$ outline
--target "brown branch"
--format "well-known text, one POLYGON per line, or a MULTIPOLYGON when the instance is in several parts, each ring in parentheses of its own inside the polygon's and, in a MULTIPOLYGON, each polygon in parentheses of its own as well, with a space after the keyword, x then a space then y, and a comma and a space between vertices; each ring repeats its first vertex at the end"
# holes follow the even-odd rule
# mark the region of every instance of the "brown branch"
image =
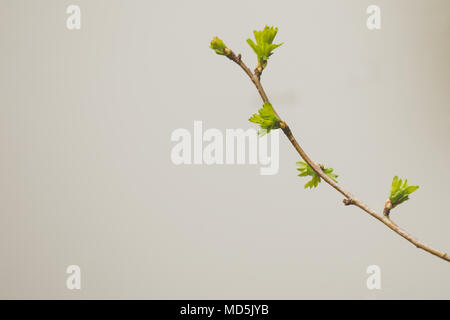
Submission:
MULTIPOLYGON (((280 127, 293 146, 302 158, 322 179, 345 197, 343 201, 345 205, 353 205, 361 209, 384 224, 389 228, 419 248, 444 260, 450 263, 450 256, 446 253, 434 249, 426 245, 402 229, 389 218, 389 209, 385 208, 384 215, 379 214, 361 201, 355 198, 351 193, 347 191, 335 182, 324 173, 319 165, 312 161, 296 140, 291 130, 286 122, 282 121, 280 127)), ((265 102, 270 102, 261 84, 260 80, 261 72, 252 73, 251 71, 242 60, 240 54, 235 56, 234 52, 229 49, 227 57, 239 65, 250 78, 256 87, 264 103, 265 102)), ((279 115, 274 111, 277 116, 279 115)))

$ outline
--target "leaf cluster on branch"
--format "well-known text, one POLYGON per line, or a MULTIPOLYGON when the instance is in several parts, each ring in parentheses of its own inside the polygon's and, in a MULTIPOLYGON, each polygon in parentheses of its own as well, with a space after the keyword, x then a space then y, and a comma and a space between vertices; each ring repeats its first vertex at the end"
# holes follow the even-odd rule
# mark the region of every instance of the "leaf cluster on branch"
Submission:
MULTIPOLYGON (((305 177, 309 176, 313 178, 304 185, 305 188, 310 188, 317 187, 318 185, 321 181, 320 175, 313 170, 312 167, 305 162, 301 161, 300 161, 296 164, 300 167, 296 169, 301 173, 297 175, 301 177, 305 177)), ((335 182, 337 183, 337 182, 336 178, 339 176, 337 174, 333 173, 334 169, 332 168, 327 168, 323 165, 319 165, 323 173, 324 173, 331 179, 335 182)))
POLYGON ((262 108, 258 110, 258 114, 253 114, 249 121, 260 125, 259 135, 262 136, 267 133, 268 133, 272 130, 280 128, 281 119, 276 115, 272 106, 269 102, 265 102, 262 108))
POLYGON ((253 50, 257 56, 258 62, 256 70, 260 73, 266 67, 268 59, 272 55, 274 50, 284 43, 277 44, 273 44, 273 41, 279 29, 277 28, 266 26, 263 30, 259 31, 255 30, 254 33, 256 44, 251 39, 247 39, 247 42, 253 50))

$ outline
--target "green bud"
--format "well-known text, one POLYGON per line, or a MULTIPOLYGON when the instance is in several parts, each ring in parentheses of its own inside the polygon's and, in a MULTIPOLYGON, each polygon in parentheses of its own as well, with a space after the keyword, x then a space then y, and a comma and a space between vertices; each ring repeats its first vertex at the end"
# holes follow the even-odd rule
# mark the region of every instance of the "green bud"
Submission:
POLYGON ((256 43, 252 39, 247 39, 247 42, 256 54, 258 58, 258 67, 263 69, 267 66, 267 61, 272 54, 274 50, 284 43, 278 44, 273 44, 273 41, 279 29, 277 28, 266 26, 263 30, 259 31, 255 30, 254 35, 256 43))
MULTIPOLYGON (((307 188, 314 188, 318 186, 318 185, 321 181, 321 177, 305 162, 300 161, 296 164, 300 167, 296 169, 301 173, 297 175, 301 177, 306 177, 310 176, 311 180, 306 183, 304 187, 307 188)), ((333 173, 334 169, 332 168, 328 168, 322 165, 320 166, 321 170, 331 179, 335 182, 337 183, 337 182, 336 178, 339 176, 337 174, 333 173)))
POLYGON ((226 46, 222 40, 217 37, 214 37, 211 42, 210 47, 212 49, 217 53, 215 54, 223 55, 227 55, 231 52, 230 51, 226 46))
POLYGON ((268 133, 272 130, 277 129, 281 127, 281 119, 276 115, 272 106, 269 102, 264 103, 262 108, 258 110, 258 114, 253 114, 249 121, 260 125, 259 135, 262 136, 267 133, 268 133))
POLYGON ((394 208, 405 201, 409 200, 409 195, 415 191, 420 187, 418 186, 409 186, 406 178, 404 181, 403 181, 396 176, 393 179, 391 190, 389 198, 392 208, 394 208))

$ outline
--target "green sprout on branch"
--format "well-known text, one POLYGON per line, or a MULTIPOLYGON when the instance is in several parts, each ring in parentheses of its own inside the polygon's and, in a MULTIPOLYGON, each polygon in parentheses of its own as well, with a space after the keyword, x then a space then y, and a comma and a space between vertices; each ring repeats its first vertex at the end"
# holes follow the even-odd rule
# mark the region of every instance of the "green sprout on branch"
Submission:
POLYGON ((403 181, 396 176, 393 179, 392 185, 389 198, 385 205, 385 213, 389 214, 389 211, 405 201, 409 200, 409 195, 416 191, 420 186, 408 186, 407 179, 403 181))
POLYGON ((253 114, 249 121, 260 125, 259 135, 262 136, 274 129, 280 128, 281 120, 275 113, 273 107, 269 102, 264 103, 262 108, 258 110, 258 114, 253 114))
POLYGON ((231 52, 230 51, 226 46, 222 40, 217 37, 214 37, 211 42, 210 44, 210 48, 214 50, 218 55, 227 55, 231 52))
MULTIPOLYGON (((310 188, 317 187, 321 180, 320 176, 305 162, 300 161, 296 164, 300 167, 296 169, 301 173, 297 176, 304 177, 309 176, 313 178, 304 185, 305 189, 310 188)), ((334 168, 327 168, 321 165, 320 167, 325 174, 331 179, 335 182, 337 183, 337 182, 336 178, 339 176, 337 174, 333 173, 334 168)))
POLYGON ((277 28, 266 26, 263 30, 259 31, 254 30, 254 35, 256 43, 251 39, 247 39, 247 42, 256 54, 258 59, 258 63, 257 68, 259 70, 260 74, 267 64, 267 61, 272 54, 274 50, 284 43, 277 44, 273 44, 273 41, 279 29, 277 28))

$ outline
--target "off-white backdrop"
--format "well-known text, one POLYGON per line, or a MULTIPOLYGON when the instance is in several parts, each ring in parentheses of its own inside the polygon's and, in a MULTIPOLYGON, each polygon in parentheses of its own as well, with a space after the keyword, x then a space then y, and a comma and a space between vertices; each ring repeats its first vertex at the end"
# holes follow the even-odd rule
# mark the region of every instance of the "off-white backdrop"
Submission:
POLYGON ((360 210, 342 206, 342 197, 325 184, 312 191, 302 189, 305 182, 296 176, 295 163, 299 158, 285 138, 280 136, 280 171, 276 176, 261 176, 257 165, 174 166, 170 159, 172 131, 179 128, 193 129, 193 120, 202 120, 205 128, 251 128, 248 118, 261 104, 256 91, 241 69, 208 49, 210 39, 218 34, 252 66, 256 59, 245 41, 254 29, 268 24, 280 27, 277 39, 286 43, 274 53, 262 80, 274 105, 314 160, 331 165, 340 175, 339 182, 373 207, 382 210, 393 175, 400 175, 421 186, 408 202, 393 211, 392 217, 410 232, 439 249, 450 250, 449 170, 450 96, 450 1, 401 0, 303 1, 1 1, 0 8, 0 298, 265 298, 269 299, 330 298, 450 298, 450 264, 419 250, 360 210), (366 29, 366 8, 373 3, 381 7, 382 27, 378 32, 366 29), (373 264, 381 266, 382 290, 369 291, 366 287, 366 267, 373 264), (81 6, 81 30, 69 31, 66 27, 66 9, 71 3, 81 6), (81 290, 66 289, 66 267, 73 264, 81 266, 81 290))

